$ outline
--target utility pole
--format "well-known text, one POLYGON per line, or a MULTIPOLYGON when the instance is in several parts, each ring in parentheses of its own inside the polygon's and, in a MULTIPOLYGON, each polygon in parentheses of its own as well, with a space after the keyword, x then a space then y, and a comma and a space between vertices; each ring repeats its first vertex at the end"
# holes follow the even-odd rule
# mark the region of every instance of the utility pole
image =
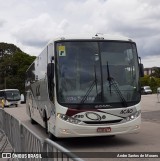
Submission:
POLYGON ((6 81, 6 70, 5 68, 4 75, 4 88, 6 89, 7 84, 6 81))
POLYGON ((5 74, 4 80, 5 90, 7 88, 6 83, 6 76, 5 74))

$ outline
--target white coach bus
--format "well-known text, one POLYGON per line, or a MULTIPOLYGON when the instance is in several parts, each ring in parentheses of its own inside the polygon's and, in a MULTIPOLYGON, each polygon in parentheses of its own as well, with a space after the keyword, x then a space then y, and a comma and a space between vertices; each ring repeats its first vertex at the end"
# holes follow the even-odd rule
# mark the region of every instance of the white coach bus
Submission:
POLYGON ((45 128, 50 138, 75 137, 98 136, 123 134, 126 133, 136 133, 140 130, 141 116, 141 109, 140 105, 141 97, 141 90, 139 81, 139 77, 143 74, 143 67, 138 56, 135 42, 125 37, 114 36, 99 34, 94 35, 85 35, 81 36, 77 35, 60 37, 49 42, 48 44, 27 70, 25 83, 27 96, 26 97, 26 109, 32 123, 37 122, 45 128))

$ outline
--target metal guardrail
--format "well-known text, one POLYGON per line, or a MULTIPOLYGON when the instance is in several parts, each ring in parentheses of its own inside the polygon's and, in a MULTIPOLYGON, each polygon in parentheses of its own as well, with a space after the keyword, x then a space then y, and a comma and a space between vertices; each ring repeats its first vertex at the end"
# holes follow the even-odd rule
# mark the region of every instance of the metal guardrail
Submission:
MULTIPOLYGON (((27 126, 23 125, 20 126, 21 130, 21 152, 27 153, 34 152, 38 154, 38 153, 42 153, 43 151, 43 142, 45 141, 36 134, 29 129, 28 130, 27 126)), ((42 160, 41 158, 37 158, 36 161, 40 161, 42 160)), ((30 160, 27 158, 25 158, 26 161, 30 160)), ((35 160, 31 158, 29 159, 31 160, 35 160)))
POLYGON ((44 141, 43 148, 43 152, 48 155, 48 159, 44 160, 45 161, 52 161, 52 158, 57 158, 57 160, 55 161, 58 161, 62 159, 67 161, 76 159, 76 161, 82 161, 82 159, 78 158, 77 157, 77 156, 72 153, 55 142, 54 142, 49 139, 45 139, 44 141))
POLYGON ((7 150, 8 151, 13 152, 13 150, 9 142, 7 137, 6 136, 4 132, 4 130, 2 130, 4 126, 3 121, 3 110, 0 110, 0 153, 1 153, 7 150))
POLYGON ((12 146, 15 153, 30 153, 43 154, 43 157, 45 158, 18 158, 19 161, 25 160, 28 161, 35 161, 33 160, 40 161, 55 161, 53 160, 60 161, 60 160, 67 161, 83 161, 83 160, 79 158, 68 150, 61 146, 55 142, 49 139, 43 139, 41 138, 36 134, 32 131, 26 126, 15 118, 6 112, 2 109, 0 109, 0 129, 2 129, 5 133, 8 138, 8 139, 12 146))
POLYGON ((8 139, 12 146, 14 151, 18 151, 22 150, 19 148, 22 148, 18 145, 20 145, 20 139, 21 141, 20 136, 21 138, 20 133, 20 122, 17 120, 12 116, 7 113, 3 110, 3 129, 5 133, 8 138, 8 139))
POLYGON ((3 110, 0 110, 0 129, 3 129, 3 110))
POLYGON ((5 135, 4 130, 3 132, 0 128, 0 152, 3 152, 7 146, 8 142, 7 137, 5 135))

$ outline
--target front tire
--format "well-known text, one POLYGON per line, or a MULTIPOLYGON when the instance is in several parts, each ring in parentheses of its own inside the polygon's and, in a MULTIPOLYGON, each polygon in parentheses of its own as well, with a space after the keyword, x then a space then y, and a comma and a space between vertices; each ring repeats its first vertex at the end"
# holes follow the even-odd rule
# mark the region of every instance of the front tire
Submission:
POLYGON ((58 141, 60 139, 58 138, 51 133, 49 131, 48 135, 49 139, 53 141, 58 141))
POLYGON ((37 122, 30 117, 30 120, 31 124, 37 124, 37 122))
POLYGON ((31 124, 36 124, 36 121, 32 119, 31 114, 31 110, 29 106, 29 110, 30 120, 31 124))
POLYGON ((47 135, 48 133, 48 124, 47 115, 45 111, 44 118, 44 120, 43 118, 45 125, 45 129, 47 135))
POLYGON ((106 137, 113 138, 117 135, 109 135, 106 137))

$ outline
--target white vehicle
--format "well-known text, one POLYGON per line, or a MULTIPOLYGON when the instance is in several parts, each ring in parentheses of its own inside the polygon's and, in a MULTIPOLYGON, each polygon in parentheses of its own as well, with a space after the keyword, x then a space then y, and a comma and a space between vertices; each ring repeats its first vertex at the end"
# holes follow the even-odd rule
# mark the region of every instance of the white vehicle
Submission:
POLYGON ((5 105, 4 103, 4 107, 8 107, 13 105, 17 107, 20 103, 20 93, 18 89, 2 89, 4 90, 0 90, 0 101, 2 104, 2 99, 4 99, 5 105))
POLYGON ((144 86, 142 87, 141 88, 142 94, 152 94, 152 90, 151 90, 150 86, 144 86))
POLYGON ((21 104, 24 104, 25 103, 25 99, 24 94, 21 94, 20 98, 21 97, 20 103, 21 101, 21 104))
POLYGON ((49 134, 49 138, 54 136, 59 138, 66 137, 78 137, 95 136, 114 135, 128 133, 136 133, 140 130, 141 116, 141 106, 140 108, 141 95, 139 81, 140 72, 143 72, 143 65, 139 63, 136 45, 132 40, 125 37, 112 36, 100 34, 90 35, 81 36, 77 35, 73 36, 64 36, 49 42, 48 44, 41 53, 30 66, 26 73, 26 109, 32 123, 37 122, 43 126, 49 134))

